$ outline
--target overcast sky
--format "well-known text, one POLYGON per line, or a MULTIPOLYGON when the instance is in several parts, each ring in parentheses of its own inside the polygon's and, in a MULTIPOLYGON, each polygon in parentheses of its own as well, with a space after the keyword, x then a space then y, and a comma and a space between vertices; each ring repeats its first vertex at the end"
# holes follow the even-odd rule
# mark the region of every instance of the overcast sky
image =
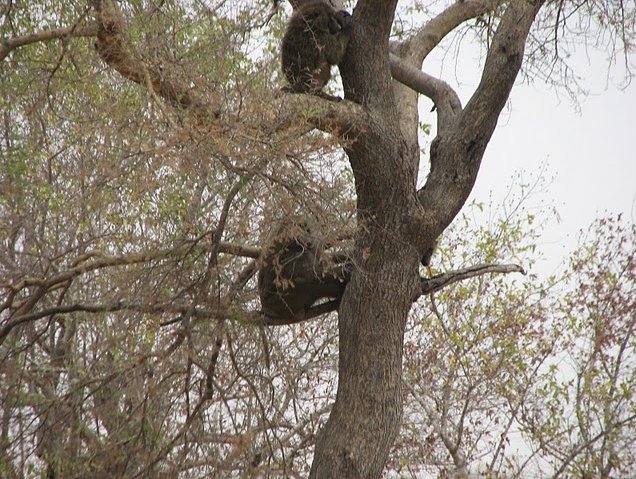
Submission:
MULTIPOLYGON (((577 71, 590 95, 580 98, 580 111, 573 105, 564 92, 559 94, 541 82, 530 86, 519 82, 514 87, 507 107, 502 114, 492 139, 487 149, 471 199, 488 203, 491 193, 495 200, 501 200, 511 184, 516 173, 523 170, 525 178, 536 174, 544 166, 546 178, 553 178, 548 190, 540 195, 544 203, 555 205, 562 221, 548 225, 540 245, 549 263, 543 267, 545 273, 553 272, 560 262, 564 254, 576 245, 580 230, 587 227, 597 217, 607 212, 622 212, 629 221, 636 222, 636 81, 622 90, 617 84, 624 83, 624 68, 620 65, 608 70, 607 61, 600 56, 593 60, 587 53, 578 57, 576 63, 577 71)), ((452 65, 447 56, 443 66, 439 58, 428 59, 423 68, 429 73, 440 76, 457 90, 464 106, 479 81, 479 67, 474 60, 479 54, 467 41, 463 43, 457 65, 452 65)), ((423 101, 422 121, 434 123, 434 113, 428 113, 431 103, 423 101)), ((629 62, 636 68, 636 57, 632 57, 629 62)))

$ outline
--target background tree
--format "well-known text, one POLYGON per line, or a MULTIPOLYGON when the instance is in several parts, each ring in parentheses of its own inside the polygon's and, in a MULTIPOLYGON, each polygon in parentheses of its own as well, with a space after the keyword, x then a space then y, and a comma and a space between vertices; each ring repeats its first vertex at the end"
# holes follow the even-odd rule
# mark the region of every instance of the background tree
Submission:
MULTIPOLYGON (((536 394, 535 410, 524 397, 496 395, 488 386, 505 371, 500 387, 527 377, 547 360, 551 336, 540 327, 542 308, 528 319, 523 302, 506 304, 516 321, 446 324, 470 310, 471 295, 449 293, 414 342, 406 323, 415 298, 459 279, 489 271, 514 271, 518 267, 477 267, 422 281, 419 260, 457 216, 472 189, 484 152, 527 52, 530 75, 568 72, 556 49, 569 25, 592 21, 626 51, 633 40, 634 9, 623 3, 458 2, 390 40, 397 2, 359 1, 353 11, 353 34, 341 70, 345 102, 277 93, 278 47, 284 20, 267 5, 187 2, 94 2, 10 3, 2 7, 1 85, 2 123, 1 281, 2 473, 11 478, 45 469, 50 477, 131 477, 305 475, 316 477, 380 477, 402 424, 404 397, 411 426, 424 417, 434 432, 411 440, 445 448, 455 474, 466 475, 480 448, 478 428, 465 435, 475 392, 493 393, 491 406, 507 399, 506 421, 531 439, 554 438, 536 448, 554 458, 553 471, 611 471, 632 466, 629 459, 616 460, 630 441, 616 433, 634 425, 623 372, 600 378, 591 372, 621 365, 634 342, 628 320, 598 326, 598 348, 612 354, 582 354, 575 367, 578 434, 542 414, 543 393, 561 390, 550 376, 534 391, 522 380, 516 390, 536 394), (352 250, 352 274, 338 311, 338 331, 331 321, 303 322, 288 329, 263 327, 273 322, 259 313, 254 277, 263 240, 279 218, 300 213, 312 219, 319 242, 352 250), (464 108, 450 85, 421 71, 422 62, 447 34, 468 29, 480 33, 488 49, 480 84, 464 108), (438 130, 430 150, 431 170, 422 188, 416 189, 420 161, 418 92, 434 100, 438 130), (485 335, 514 360, 467 376, 463 355, 485 354, 476 345, 485 335), (443 343, 458 362, 444 372, 436 369, 447 357, 437 352, 443 343), (405 350, 420 372, 402 369, 405 350), (612 330, 613 343, 600 334, 612 330)), ((504 436, 492 443, 489 472, 498 473, 508 467, 504 436)))

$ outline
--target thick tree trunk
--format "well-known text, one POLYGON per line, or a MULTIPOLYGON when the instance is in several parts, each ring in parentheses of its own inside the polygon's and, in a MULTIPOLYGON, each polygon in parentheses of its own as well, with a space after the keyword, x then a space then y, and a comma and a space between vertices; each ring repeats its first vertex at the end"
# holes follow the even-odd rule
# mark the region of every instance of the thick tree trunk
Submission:
POLYGON ((355 478, 380 477, 392 445, 400 427, 402 410, 402 346, 405 323, 411 300, 407 292, 415 277, 413 273, 418 263, 417 255, 398 249, 398 242, 386 241, 387 249, 397 248, 390 253, 394 260, 386 260, 381 270, 375 269, 373 282, 362 274, 357 274, 348 287, 339 316, 340 346, 339 380, 337 398, 328 422, 320 434, 311 477, 320 478, 355 478))
POLYGON ((357 174, 358 198, 358 219, 364 230, 356 245, 355 271, 343 297, 339 314, 339 381, 336 401, 329 419, 318 440, 311 478, 354 478, 380 477, 401 422, 402 406, 402 358, 403 338, 407 316, 419 285, 418 266, 421 253, 414 245, 411 237, 412 211, 419 211, 415 195, 415 181, 408 166, 413 159, 401 156, 399 145, 404 145, 396 126, 392 133, 384 129, 384 135, 365 134, 355 145, 366 144, 366 148, 355 147, 348 153, 355 170, 365 169, 357 174))
MULTIPOLYGON (((506 11, 491 46, 481 83, 465 110, 454 111, 431 151, 432 170, 426 186, 417 194, 415 176, 420 155, 411 134, 418 126, 400 123, 389 72, 388 34, 395 5, 375 0, 358 2, 352 41, 344 64, 340 65, 346 97, 363 106, 372 120, 353 141, 347 152, 355 176, 360 235, 356 242, 355 269, 342 301, 339 313, 340 354, 338 391, 334 408, 318 438, 310 477, 318 479, 380 478, 401 423, 402 405, 402 349, 406 320, 418 286, 418 265, 423 252, 452 220, 466 200, 473 186, 484 152, 520 67, 525 41, 531 24, 542 2, 512 2, 506 11)), ((409 110, 411 121, 418 121, 414 111, 409 110)))
MULTIPOLYGON (((356 244, 355 269, 342 300, 339 312, 339 381, 336 401, 328 421, 318 439, 310 478, 369 478, 380 477, 401 423, 403 394, 402 389, 402 361, 403 339, 407 316, 419 286, 418 267, 422 252, 422 241, 416 240, 421 210, 417 197, 414 165, 418 159, 403 137, 391 88, 388 61, 388 43, 382 55, 386 64, 368 65, 369 57, 349 58, 343 68, 347 96, 364 105, 372 118, 347 150, 356 181, 359 234, 356 244), (375 92, 371 95, 357 96, 356 92, 375 92)), ((353 48, 368 49, 377 48, 377 39, 365 37, 365 32, 358 30, 353 48)))

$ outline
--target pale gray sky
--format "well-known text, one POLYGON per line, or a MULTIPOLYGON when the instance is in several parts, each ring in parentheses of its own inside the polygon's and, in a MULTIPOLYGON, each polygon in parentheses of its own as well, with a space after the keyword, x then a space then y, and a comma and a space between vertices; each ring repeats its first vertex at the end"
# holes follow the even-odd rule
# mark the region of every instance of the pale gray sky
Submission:
MULTIPOLYGON (((548 225, 540 245, 548 261, 541 269, 546 273, 554 272, 564 254, 577 244, 579 230, 586 228, 597 217, 607 212, 623 212, 627 220, 636 223, 636 81, 622 90, 616 85, 624 80, 624 69, 619 66, 608 70, 607 60, 602 56, 587 52, 576 59, 577 74, 582 77, 582 85, 591 92, 587 97, 580 97, 580 113, 562 91, 559 95, 542 83, 528 85, 517 82, 486 152, 471 199, 487 203, 492 195, 495 201, 503 199, 516 173, 523 169, 528 177, 544 167, 546 176, 554 179, 541 198, 545 203, 556 205, 562 222, 548 225)), ((442 64, 440 57, 427 60, 424 67, 427 72, 440 76, 457 90, 464 104, 468 100, 479 80, 480 66, 475 62, 480 53, 467 42, 463 42, 457 64, 452 64, 447 56, 442 64)), ((428 113, 431 103, 424 100, 422 110, 422 121, 434 123, 434 113, 428 113)), ((634 56, 631 60, 632 66, 636 65, 634 56)))

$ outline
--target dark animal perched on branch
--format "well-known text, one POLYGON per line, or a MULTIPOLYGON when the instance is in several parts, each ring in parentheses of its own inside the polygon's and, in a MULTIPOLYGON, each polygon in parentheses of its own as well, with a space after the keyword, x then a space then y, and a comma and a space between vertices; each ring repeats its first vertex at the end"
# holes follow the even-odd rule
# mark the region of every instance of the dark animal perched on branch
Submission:
POLYGON ((315 241, 305 223, 288 221, 284 221, 279 226, 263 250, 261 266, 258 273, 258 286, 263 314, 275 320, 286 321, 297 321, 313 316, 310 312, 314 309, 326 312, 336 309, 350 275, 347 264, 330 265, 324 250, 315 241), (316 305, 318 301, 327 298, 332 298, 329 302, 316 305))
POLYGON ((351 14, 343 10, 338 11, 328 4, 318 1, 314 1, 303 5, 297 8, 289 20, 287 28, 282 41, 282 68, 289 84, 284 90, 296 93, 309 93, 319 95, 331 99, 338 99, 322 92, 331 75, 331 66, 339 64, 343 58, 348 44, 352 26, 351 14))

